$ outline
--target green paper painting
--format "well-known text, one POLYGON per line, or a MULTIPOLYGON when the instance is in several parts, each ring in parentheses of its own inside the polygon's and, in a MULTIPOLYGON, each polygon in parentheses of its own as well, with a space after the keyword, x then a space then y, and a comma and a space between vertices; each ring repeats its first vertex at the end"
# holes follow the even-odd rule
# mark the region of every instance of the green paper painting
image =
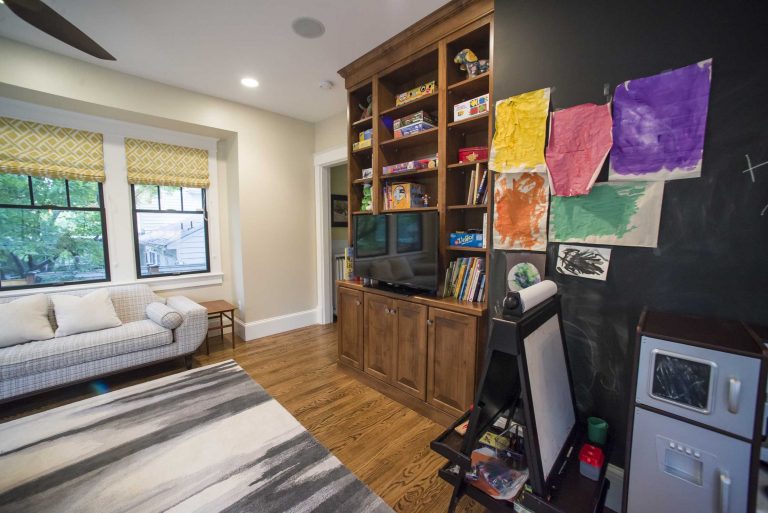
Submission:
POLYGON ((551 197, 549 242, 575 242, 626 246, 657 247, 657 242, 664 186, 664 182, 610 182, 596 184, 588 195, 567 197, 555 196, 551 197))

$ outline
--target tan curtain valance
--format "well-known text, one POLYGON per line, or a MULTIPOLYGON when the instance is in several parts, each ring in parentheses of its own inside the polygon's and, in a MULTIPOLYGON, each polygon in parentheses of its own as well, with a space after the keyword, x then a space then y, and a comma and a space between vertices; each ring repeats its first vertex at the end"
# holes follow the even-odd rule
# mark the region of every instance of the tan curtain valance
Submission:
POLYGON ((160 185, 197 188, 207 188, 209 184, 208 163, 208 151, 200 149, 166 144, 143 140, 125 138, 125 145, 129 184, 160 185))
POLYGON ((98 133, 61 127, 4 117, 0 117, 0 173, 39 176, 62 179, 103 182, 105 178, 102 134, 98 133))

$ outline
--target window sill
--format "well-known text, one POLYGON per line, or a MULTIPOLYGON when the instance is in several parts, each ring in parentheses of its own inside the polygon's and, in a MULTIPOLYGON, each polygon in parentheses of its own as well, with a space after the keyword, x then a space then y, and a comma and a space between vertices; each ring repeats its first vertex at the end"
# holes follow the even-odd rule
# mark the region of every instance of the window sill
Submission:
POLYGON ((0 291, 0 297, 19 297, 37 294, 55 293, 79 290, 141 284, 146 284, 154 291, 176 290, 180 289, 207 286, 219 285, 223 283, 223 272, 212 272, 199 274, 138 279, 133 281, 118 281, 83 284, 66 285, 41 288, 21 289, 0 291))

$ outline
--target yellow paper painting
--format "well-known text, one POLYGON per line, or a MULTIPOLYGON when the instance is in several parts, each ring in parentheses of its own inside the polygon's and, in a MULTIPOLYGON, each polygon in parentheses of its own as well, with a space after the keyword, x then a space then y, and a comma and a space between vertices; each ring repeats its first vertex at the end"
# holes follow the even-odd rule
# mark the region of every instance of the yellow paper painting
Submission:
POLYGON ((546 134, 546 125, 549 108, 550 89, 546 88, 511 97, 497 102, 495 109, 496 128, 491 149, 489 164, 491 170, 502 173, 546 172, 546 167, 544 154, 546 134))

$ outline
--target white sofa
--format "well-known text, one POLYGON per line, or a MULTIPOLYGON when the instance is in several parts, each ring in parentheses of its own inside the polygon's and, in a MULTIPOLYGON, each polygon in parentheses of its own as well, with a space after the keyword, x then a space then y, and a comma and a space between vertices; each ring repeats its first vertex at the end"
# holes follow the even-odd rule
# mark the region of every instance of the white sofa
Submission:
MULTIPOLYGON (((14 345, 0 348, 0 402, 49 389, 173 358, 185 357, 188 369, 191 365, 191 355, 204 341, 208 326, 206 309, 188 298, 181 296, 165 298, 155 295, 147 285, 111 286, 109 292, 115 311, 123 324, 118 327, 14 345), (183 321, 175 330, 168 329, 149 319, 146 313, 147 306, 154 302, 161 302, 182 315, 183 321)), ((57 327, 52 302, 49 295, 48 317, 54 331, 57 327)), ((60 293, 81 296, 96 289, 84 289, 60 293)), ((0 303, 5 303, 17 298, 0 298, 0 303)))

